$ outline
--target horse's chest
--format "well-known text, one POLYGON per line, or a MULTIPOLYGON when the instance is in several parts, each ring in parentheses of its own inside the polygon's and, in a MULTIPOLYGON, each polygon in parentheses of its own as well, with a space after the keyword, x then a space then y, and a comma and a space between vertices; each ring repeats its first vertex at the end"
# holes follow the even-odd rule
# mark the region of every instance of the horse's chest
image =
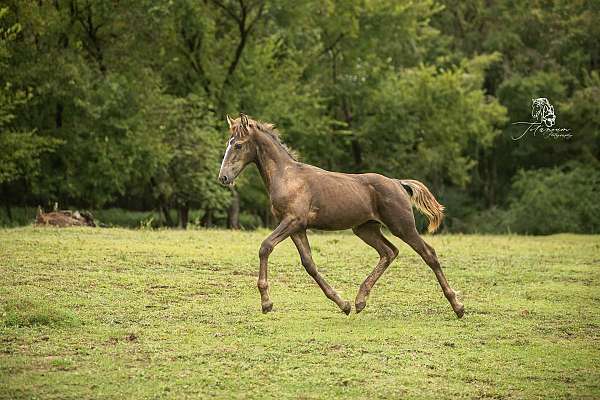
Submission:
POLYGON ((305 209, 304 205, 308 204, 309 200, 306 195, 305 191, 299 187, 295 188, 293 187, 286 190, 276 190, 269 193, 270 200, 273 212, 278 217, 287 214, 291 212, 296 213, 302 211, 299 209, 305 209))
POLYGON ((282 212, 289 208, 294 199, 292 196, 286 194, 283 194, 279 195, 274 195, 270 196, 270 198, 271 206, 276 210, 280 212, 282 212))
POLYGON ((275 213, 280 213, 284 211, 289 205, 291 201, 291 197, 289 194, 280 192, 270 192, 269 195, 270 202, 273 209, 275 213))

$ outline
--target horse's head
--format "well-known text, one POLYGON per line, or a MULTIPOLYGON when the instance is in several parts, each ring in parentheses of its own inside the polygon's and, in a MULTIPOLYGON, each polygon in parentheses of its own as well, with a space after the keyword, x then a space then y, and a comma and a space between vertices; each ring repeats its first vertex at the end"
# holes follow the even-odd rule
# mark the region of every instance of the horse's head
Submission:
POLYGON ((224 185, 232 185, 235 179, 248 164, 255 160, 257 155, 254 140, 254 131, 257 123, 244 114, 240 114, 240 118, 232 119, 227 114, 227 120, 231 134, 229 138, 219 173, 219 181, 224 185))
POLYGON ((548 127, 552 127, 555 123, 556 117, 554 113, 554 108, 549 102, 547 98, 539 98, 535 99, 532 99, 532 117, 536 119, 538 122, 543 123, 548 127))

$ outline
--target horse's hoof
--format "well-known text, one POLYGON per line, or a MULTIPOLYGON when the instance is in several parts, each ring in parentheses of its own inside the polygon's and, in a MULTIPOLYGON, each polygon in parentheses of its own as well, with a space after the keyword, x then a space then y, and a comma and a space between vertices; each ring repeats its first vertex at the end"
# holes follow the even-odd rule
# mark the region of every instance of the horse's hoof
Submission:
POLYGON ((351 307, 351 303, 347 301, 344 304, 344 308, 343 306, 342 311, 347 315, 349 315, 350 314, 352 309, 351 307))
POLYGON ((360 302, 355 304, 356 312, 356 313, 360 313, 366 306, 366 302, 364 301, 360 302))
POLYGON ((458 307, 455 309, 454 310, 456 314, 459 319, 463 317, 464 313, 464 305, 461 303, 459 303, 458 307))
POLYGON ((262 312, 265 313, 271 312, 273 307, 273 303, 270 301, 266 303, 263 303, 262 306, 262 312))

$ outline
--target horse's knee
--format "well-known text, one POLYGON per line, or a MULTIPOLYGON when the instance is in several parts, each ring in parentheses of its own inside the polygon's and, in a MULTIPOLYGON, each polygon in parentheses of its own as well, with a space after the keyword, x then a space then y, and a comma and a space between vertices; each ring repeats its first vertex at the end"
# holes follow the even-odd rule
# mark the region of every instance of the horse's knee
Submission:
POLYGON ((424 243, 425 247, 428 252, 432 254, 432 256, 437 258, 437 254, 434 248, 426 243, 424 243))
POLYGON ((394 246, 390 246, 387 250, 387 257, 390 263, 398 256, 399 252, 399 250, 394 246))

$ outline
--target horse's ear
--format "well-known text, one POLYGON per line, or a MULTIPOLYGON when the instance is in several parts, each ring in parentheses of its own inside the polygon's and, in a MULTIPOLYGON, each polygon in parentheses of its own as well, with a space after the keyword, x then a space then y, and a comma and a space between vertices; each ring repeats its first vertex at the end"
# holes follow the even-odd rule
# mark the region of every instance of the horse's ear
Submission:
POLYGON ((240 113, 240 120, 243 127, 247 129, 249 125, 249 122, 248 117, 246 114, 242 113, 240 113))
POLYGON ((249 130, 249 121, 248 116, 243 113, 240 113, 240 128, 238 134, 241 137, 248 135, 250 131, 249 130))
POLYGON ((233 125, 233 121, 234 122, 232 118, 227 114, 226 117, 227 122, 230 129, 231 129, 233 125))

